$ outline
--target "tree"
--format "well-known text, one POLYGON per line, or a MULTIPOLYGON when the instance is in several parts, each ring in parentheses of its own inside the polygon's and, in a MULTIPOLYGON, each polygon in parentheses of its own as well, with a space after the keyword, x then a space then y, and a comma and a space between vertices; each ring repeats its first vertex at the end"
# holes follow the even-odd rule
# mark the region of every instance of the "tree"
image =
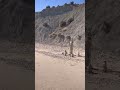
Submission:
POLYGON ((51 7, 54 8, 55 8, 55 6, 51 7))
POLYGON ((65 3, 64 6, 65 4, 65 6, 69 4, 65 3))
POLYGON ((74 4, 73 0, 72 2, 70 2, 71 5, 75 5, 74 4))
POLYGON ((50 6, 46 6, 46 8, 50 8, 50 6))

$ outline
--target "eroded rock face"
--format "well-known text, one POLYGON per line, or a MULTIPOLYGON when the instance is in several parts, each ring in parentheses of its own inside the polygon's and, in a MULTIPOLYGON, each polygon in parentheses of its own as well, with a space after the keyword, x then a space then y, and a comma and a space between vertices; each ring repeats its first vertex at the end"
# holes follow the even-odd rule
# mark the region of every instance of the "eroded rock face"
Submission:
POLYGON ((83 4, 79 5, 72 5, 53 7, 55 8, 44 9, 44 10, 40 12, 36 12, 35 15, 35 30, 36 42, 42 43, 53 44, 68 44, 68 39, 67 41, 66 37, 69 36, 74 39, 74 45, 80 47, 80 46, 84 47, 85 37, 85 5, 83 4), (55 38, 50 38, 49 36, 53 35, 54 33, 56 36, 55 38), (43 24, 46 23, 50 26, 48 27, 44 27, 43 24), (78 40, 78 35, 82 37, 81 40, 78 40), (64 36, 61 37, 57 36, 59 35, 60 34, 64 36), (65 25, 61 26, 61 23, 64 22, 63 24, 65 25))
POLYGON ((34 2, 31 0, 0 0, 0 21, 1 19, 0 28, 0 37, 2 38, 11 39, 15 39, 21 41, 28 41, 33 39, 34 41, 34 2))
POLYGON ((95 0, 97 1, 92 0, 88 0, 88 4, 86 6, 86 31, 89 32, 89 31, 91 32, 93 36, 92 35, 93 43, 94 47, 99 48, 103 50, 114 50, 118 48, 119 48, 120 44, 120 33, 119 35, 120 31, 119 29, 120 27, 120 10, 119 5, 120 7, 120 2, 119 0, 113 1, 115 0, 95 0))

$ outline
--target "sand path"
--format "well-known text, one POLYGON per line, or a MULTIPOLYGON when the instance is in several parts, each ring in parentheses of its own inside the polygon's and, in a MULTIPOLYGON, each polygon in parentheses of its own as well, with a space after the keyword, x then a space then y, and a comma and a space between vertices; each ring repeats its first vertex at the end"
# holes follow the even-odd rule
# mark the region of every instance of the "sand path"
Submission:
POLYGON ((29 70, 27 70, 23 68, 15 66, 10 65, 0 62, 0 90, 34 90, 34 72, 29 70))
POLYGON ((84 61, 82 60, 79 62, 75 62, 71 60, 63 60, 59 58, 54 58, 41 53, 36 52, 35 57, 35 85, 36 89, 34 90, 85 90, 85 70, 84 61))

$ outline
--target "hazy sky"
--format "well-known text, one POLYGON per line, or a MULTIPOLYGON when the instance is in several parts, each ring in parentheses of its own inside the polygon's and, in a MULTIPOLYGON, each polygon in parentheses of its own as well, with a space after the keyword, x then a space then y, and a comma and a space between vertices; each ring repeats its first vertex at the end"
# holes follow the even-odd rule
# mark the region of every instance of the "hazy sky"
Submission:
POLYGON ((44 9, 45 7, 49 5, 50 6, 55 6, 62 5, 66 3, 70 3, 72 1, 76 2, 74 3, 79 3, 79 4, 84 2, 86 0, 35 0, 35 11, 40 11, 44 9))

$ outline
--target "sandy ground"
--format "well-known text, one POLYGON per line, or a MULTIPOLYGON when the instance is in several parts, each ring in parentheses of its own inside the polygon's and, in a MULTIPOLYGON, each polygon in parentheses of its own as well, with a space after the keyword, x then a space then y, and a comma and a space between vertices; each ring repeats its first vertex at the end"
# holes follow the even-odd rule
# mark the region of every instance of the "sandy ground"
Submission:
MULTIPOLYGON (((85 72, 84 55, 83 57, 75 58, 65 57, 61 55, 61 52, 56 49, 58 51, 55 51, 55 47, 52 53, 48 49, 39 47, 41 48, 36 48, 35 57, 35 87, 36 89, 34 90, 85 90, 85 72)), ((50 47, 49 48, 50 50, 50 47)))
POLYGON ((25 70, 24 68, 20 68, 20 67, 13 66, 6 64, 5 64, 1 62, 0 63, 0 90, 34 90, 34 72, 32 71, 25 70))
POLYGON ((33 59, 34 61, 33 57, 34 58, 32 51, 31 50, 31 54, 28 49, 30 48, 32 46, 25 46, 24 44, 22 45, 18 45, 17 48, 15 43, 13 43, 6 41, 2 41, 4 42, 0 43, 0 48, 1 46, 0 51, 0 90, 34 90, 35 88, 35 73, 32 69, 34 68, 34 63, 30 64, 29 64, 33 59), (26 47, 28 48, 27 50, 26 47))
POLYGON ((100 73, 96 75, 88 74, 86 74, 86 85, 85 83, 86 87, 86 90, 120 90, 120 77, 119 77, 116 75, 115 75, 108 73, 100 73))
POLYGON ((97 68, 99 70, 95 70, 93 71, 97 74, 88 74, 86 71, 86 90, 120 90, 120 64, 119 66, 120 62, 120 58, 119 60, 120 56, 119 58, 115 53, 108 51, 106 52, 102 50, 101 52, 98 48, 98 50, 94 50, 94 52, 92 49, 92 61, 93 59, 92 63, 93 67, 97 68), (107 73, 103 72, 103 65, 104 63, 102 62, 107 61, 107 65, 108 71, 107 73))

